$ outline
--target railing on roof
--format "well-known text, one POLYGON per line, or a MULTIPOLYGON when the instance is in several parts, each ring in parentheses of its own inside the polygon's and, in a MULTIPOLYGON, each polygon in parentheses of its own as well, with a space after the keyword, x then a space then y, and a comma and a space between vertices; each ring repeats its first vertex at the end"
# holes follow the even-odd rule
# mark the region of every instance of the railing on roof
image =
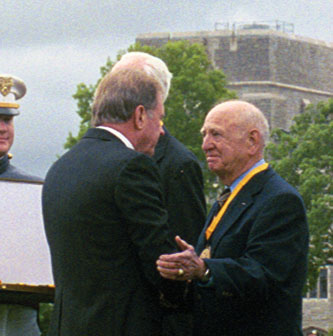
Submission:
POLYGON ((247 30, 254 29, 259 30, 257 29, 268 30, 273 30, 280 31, 286 33, 294 33, 294 24, 283 21, 275 20, 273 21, 256 21, 249 23, 251 22, 235 22, 231 24, 228 22, 216 22, 215 25, 215 30, 219 30, 223 29, 235 31, 238 30, 247 30))

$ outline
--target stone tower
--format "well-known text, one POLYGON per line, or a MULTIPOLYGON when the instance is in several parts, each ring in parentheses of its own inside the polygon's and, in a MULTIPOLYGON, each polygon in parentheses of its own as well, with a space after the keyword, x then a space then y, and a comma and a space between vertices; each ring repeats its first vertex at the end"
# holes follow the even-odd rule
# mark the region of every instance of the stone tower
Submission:
POLYGON ((170 41, 187 40, 193 43, 202 43, 205 47, 214 67, 223 70, 227 77, 229 89, 236 91, 239 98, 251 102, 260 108, 265 114, 269 121, 271 128, 282 128, 286 130, 290 127, 292 118, 297 114, 302 112, 307 104, 326 100, 333 96, 333 44, 297 36, 291 33, 282 32, 270 25, 251 24, 238 26, 234 24, 232 29, 217 29, 213 31, 208 31, 177 33, 153 33, 137 35, 136 41, 142 44, 159 47, 170 41))

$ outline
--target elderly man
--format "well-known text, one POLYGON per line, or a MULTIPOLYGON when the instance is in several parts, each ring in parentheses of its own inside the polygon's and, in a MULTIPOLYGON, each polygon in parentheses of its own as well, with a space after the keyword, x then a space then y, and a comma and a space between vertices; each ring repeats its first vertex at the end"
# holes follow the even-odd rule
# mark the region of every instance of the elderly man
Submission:
POLYGON ((54 310, 49 335, 75 336, 90 335, 160 335, 162 314, 159 304, 160 293, 172 301, 174 291, 176 301, 182 293, 185 285, 164 280, 155 269, 155 262, 160 254, 177 251, 168 229, 167 213, 163 206, 160 176, 155 163, 151 158, 160 135, 163 135, 162 121, 164 114, 163 100, 159 83, 141 70, 120 70, 105 75, 98 86, 93 105, 92 127, 83 137, 80 142, 58 160, 51 168, 47 174, 43 190, 43 211, 46 233, 50 248, 56 289, 54 310))
MULTIPOLYGON (((159 167, 162 179, 162 189, 168 214, 168 224, 174 238, 177 234, 191 244, 195 244, 204 225, 206 214, 206 210, 205 199, 203 189, 203 178, 200 163, 193 153, 189 151, 186 147, 175 138, 163 127, 165 134, 159 138, 153 158, 159 167)), ((112 67, 112 72, 121 69, 142 69, 150 76, 160 82, 163 92, 163 100, 166 101, 170 87, 172 75, 169 71, 167 65, 159 58, 143 52, 130 52, 123 55, 119 61, 112 67)), ((163 317, 163 335, 178 336, 192 335, 192 316, 190 304, 184 306, 180 306, 177 310, 167 308, 163 317)))
MULTIPOLYGON (((31 175, 17 168, 10 163, 11 155, 8 153, 14 141, 14 117, 19 115, 19 104, 16 102, 26 94, 26 87, 23 81, 15 76, 5 74, 1 74, 0 77, 0 166, 0 180, 28 182, 34 181, 43 181, 39 178, 31 175)), ((37 321, 38 308, 39 302, 31 296, 20 293, 13 293, 3 290, 0 294, 0 336, 15 336, 19 335, 34 336, 41 335, 37 321)), ((0 196, 5 198, 5 195, 0 196)))
POLYGON ((302 289, 305 281, 308 245, 308 230, 304 205, 298 192, 281 178, 263 159, 263 152, 268 133, 268 124, 263 114, 254 105, 241 101, 229 101, 218 105, 209 112, 202 127, 203 143, 202 147, 205 153, 209 169, 215 173, 227 188, 213 207, 207 219, 205 227, 199 238, 196 250, 179 237, 175 238, 183 252, 161 256, 157 262, 158 269, 163 277, 171 279, 186 280, 193 280, 196 286, 195 307, 197 324, 193 335, 249 335, 275 335, 302 335, 301 326, 302 289))

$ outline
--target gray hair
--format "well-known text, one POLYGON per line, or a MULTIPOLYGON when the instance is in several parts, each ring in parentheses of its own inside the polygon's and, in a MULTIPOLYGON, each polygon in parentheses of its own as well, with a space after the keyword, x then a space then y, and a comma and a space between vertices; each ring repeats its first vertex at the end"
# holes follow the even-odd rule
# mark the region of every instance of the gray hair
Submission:
POLYGON ((128 52, 122 56, 118 62, 114 65, 111 71, 112 72, 122 68, 128 68, 141 69, 145 71, 147 75, 152 76, 155 80, 159 82, 162 89, 162 93, 163 103, 167 99, 171 83, 172 75, 169 71, 167 65, 159 58, 143 52, 128 52))
POLYGON ((129 120, 132 116, 137 106, 142 105, 148 112, 156 107, 157 103, 158 94, 161 94, 162 90, 159 82, 142 70, 126 69, 119 69, 119 70, 108 73, 99 84, 95 93, 95 97, 92 107, 92 116, 91 123, 94 127, 102 125, 106 123, 123 123, 129 120))

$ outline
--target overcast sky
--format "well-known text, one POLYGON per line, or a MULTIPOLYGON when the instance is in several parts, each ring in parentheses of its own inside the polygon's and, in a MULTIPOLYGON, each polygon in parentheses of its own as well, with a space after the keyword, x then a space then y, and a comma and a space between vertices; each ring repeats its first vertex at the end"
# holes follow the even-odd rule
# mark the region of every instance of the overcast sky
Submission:
POLYGON ((69 132, 77 133, 80 118, 76 114, 76 103, 72 97, 78 83, 95 84, 100 75, 99 68, 105 64, 108 55, 114 60, 118 51, 126 48, 134 42, 139 33, 213 30, 215 22, 262 21, 279 20, 293 23, 297 35, 333 42, 333 0, 273 0, 218 0, 136 0, 83 0, 0 0, 0 73, 8 73, 20 77, 27 85, 27 94, 21 101, 21 115, 15 118, 16 137, 11 151, 14 155, 13 164, 43 178, 49 167, 63 151, 63 146, 69 132))

